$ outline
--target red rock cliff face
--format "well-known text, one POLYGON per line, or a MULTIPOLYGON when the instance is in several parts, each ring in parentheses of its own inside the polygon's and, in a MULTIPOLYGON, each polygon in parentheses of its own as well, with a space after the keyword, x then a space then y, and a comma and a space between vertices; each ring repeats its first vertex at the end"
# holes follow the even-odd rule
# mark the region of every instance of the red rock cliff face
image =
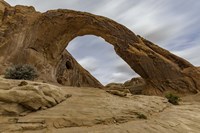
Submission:
POLYGON ((65 49, 69 42, 77 36, 90 35, 95 35, 103 38, 112 45, 113 45, 116 52, 122 59, 146 81, 147 85, 143 92, 145 94, 160 94, 169 90, 174 90, 185 93, 191 92, 194 93, 200 88, 199 83, 200 72, 192 64, 177 56, 172 54, 168 51, 163 49, 156 45, 135 34, 124 26, 115 22, 108 18, 87 13, 69 10, 55 10, 42 13, 36 12, 33 7, 18 6, 12 7, 1 3, 1 6, 7 8, 1 8, 2 16, 1 14, 0 43, 0 59, 1 65, 0 67, 2 71, 11 64, 22 63, 29 63, 35 65, 41 73, 40 78, 48 81, 59 82, 65 85, 90 86, 101 86, 101 84, 79 65, 65 49), (76 70, 69 69, 72 64, 76 70), (75 82, 75 80, 80 81, 80 83, 75 82))

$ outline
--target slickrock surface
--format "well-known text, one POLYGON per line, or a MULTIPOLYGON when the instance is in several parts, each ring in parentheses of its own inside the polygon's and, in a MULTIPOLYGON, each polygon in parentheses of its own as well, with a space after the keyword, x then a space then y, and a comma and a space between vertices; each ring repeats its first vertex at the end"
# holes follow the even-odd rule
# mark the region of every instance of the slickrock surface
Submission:
POLYGON ((121 97, 110 94, 102 90, 94 88, 81 88, 65 87, 61 89, 63 89, 65 94, 72 94, 72 97, 53 107, 48 109, 30 113, 24 116, 0 116, 0 132, 9 132, 40 133, 44 132, 45 133, 91 133, 137 133, 161 133, 187 133, 189 132, 194 133, 198 133, 200 129, 200 113, 199 94, 185 97, 180 104, 181 105, 176 106, 169 104, 165 98, 154 96, 141 96, 143 95, 135 96, 129 95, 125 97, 121 97), (146 115, 148 119, 139 119, 137 113, 146 115))

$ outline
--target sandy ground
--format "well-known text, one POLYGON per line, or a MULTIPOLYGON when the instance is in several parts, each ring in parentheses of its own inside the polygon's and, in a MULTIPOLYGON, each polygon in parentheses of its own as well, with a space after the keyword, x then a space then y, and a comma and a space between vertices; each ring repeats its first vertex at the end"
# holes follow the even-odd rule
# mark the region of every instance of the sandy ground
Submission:
POLYGON ((10 116, 0 116, 0 132, 5 133, 9 132, 46 133, 106 133, 174 133, 200 133, 200 99, 200 95, 184 97, 180 105, 176 106, 169 104, 165 98, 153 96, 133 96, 123 97, 115 96, 111 94, 107 93, 103 90, 98 89, 94 88, 78 88, 66 87, 62 89, 64 89, 67 94, 72 94, 72 97, 52 108, 31 113, 25 116, 14 117, 10 116), (141 119, 137 118, 138 113, 146 115, 148 119, 141 119))

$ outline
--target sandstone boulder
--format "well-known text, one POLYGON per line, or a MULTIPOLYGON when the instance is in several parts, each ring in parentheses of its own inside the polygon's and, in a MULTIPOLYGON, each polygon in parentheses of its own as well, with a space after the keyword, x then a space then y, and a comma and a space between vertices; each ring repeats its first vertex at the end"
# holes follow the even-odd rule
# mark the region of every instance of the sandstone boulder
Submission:
POLYGON ((141 85, 145 85, 145 80, 140 77, 136 78, 132 78, 132 79, 125 82, 124 82, 123 86, 126 87, 132 87, 141 85))
POLYGON ((121 91, 115 90, 108 90, 105 92, 107 92, 114 95, 118 96, 123 97, 127 96, 127 93, 121 91))
POLYGON ((127 81, 124 83, 111 83, 105 86, 105 89, 108 91, 119 91, 123 93, 131 93, 135 95, 139 94, 143 94, 142 93, 145 89, 146 85, 145 80, 139 77, 137 78, 132 78, 132 79, 127 81))
POLYGON ((142 94, 145 89, 146 85, 145 80, 139 77, 140 78, 132 78, 131 80, 127 81, 123 84, 124 87, 130 91, 130 93, 134 94, 135 95, 142 94))
POLYGON ((31 82, 27 84, 22 86, 18 86, 17 84, 21 82, 20 81, 6 80, 2 78, 0 78, 0 87, 1 85, 0 92, 0 115, 18 115, 24 112, 29 111, 29 112, 52 107, 60 103, 66 99, 67 97, 60 88, 55 86, 41 83, 33 83, 31 82))

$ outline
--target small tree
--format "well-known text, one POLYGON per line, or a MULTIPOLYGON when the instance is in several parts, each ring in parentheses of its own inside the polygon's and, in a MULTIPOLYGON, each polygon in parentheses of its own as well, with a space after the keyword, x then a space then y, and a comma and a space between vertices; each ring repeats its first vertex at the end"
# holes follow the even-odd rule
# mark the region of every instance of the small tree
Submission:
POLYGON ((36 68, 30 65, 26 64, 21 64, 17 65, 14 65, 11 67, 7 69, 6 68, 5 74, 5 78, 10 79, 20 79, 29 80, 33 80, 38 77, 37 70, 36 68))

